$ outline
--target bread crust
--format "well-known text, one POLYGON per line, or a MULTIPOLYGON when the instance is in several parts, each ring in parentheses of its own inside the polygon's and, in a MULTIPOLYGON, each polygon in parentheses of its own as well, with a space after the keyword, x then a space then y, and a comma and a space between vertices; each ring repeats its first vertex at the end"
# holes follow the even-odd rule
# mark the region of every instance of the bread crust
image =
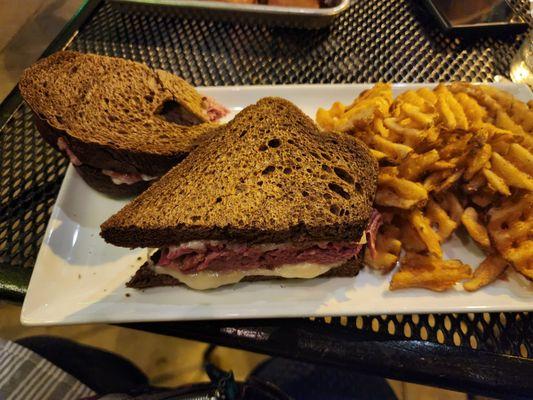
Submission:
POLYGON ((126 198, 133 197, 141 193, 149 187, 152 181, 140 181, 133 184, 115 184, 109 176, 103 174, 101 170, 85 165, 75 166, 75 168, 84 181, 92 188, 108 196, 115 198, 126 198))
MULTIPOLYGON (((141 181, 130 185, 122 184, 118 185, 114 183, 109 176, 103 174, 101 170, 106 169, 128 173, 140 173, 136 167, 130 164, 120 162, 113 157, 109 157, 109 153, 100 151, 92 146, 80 142, 78 146, 73 146, 66 133, 55 129, 43 119, 39 118, 37 114, 33 113, 35 125, 45 141, 57 150, 61 152, 58 147, 57 142, 60 137, 64 139, 68 146, 77 154, 84 155, 79 158, 83 165, 75 166, 75 168, 84 181, 92 188, 108 196, 115 198, 126 198, 135 196, 141 193, 149 187, 155 181, 141 181), (88 158, 97 164, 102 166, 102 168, 95 168, 82 161, 88 158)), ((185 155, 180 159, 176 159, 176 161, 167 162, 165 167, 165 160, 160 157, 154 157, 151 164, 148 161, 147 165, 158 165, 157 169, 143 173, 149 175, 151 172, 154 176, 161 175, 160 168, 169 169, 175 164, 185 157, 185 155)))
POLYGON ((65 131, 55 128, 33 111, 34 122, 39 132, 45 141, 54 148, 61 152, 58 146, 58 141, 61 137, 83 165, 101 170, 105 169, 123 173, 137 173, 152 176, 161 176, 174 166, 180 162, 187 156, 187 152, 179 153, 169 156, 146 153, 132 152, 121 150, 115 150, 111 151, 104 146, 84 142, 70 135, 65 131))

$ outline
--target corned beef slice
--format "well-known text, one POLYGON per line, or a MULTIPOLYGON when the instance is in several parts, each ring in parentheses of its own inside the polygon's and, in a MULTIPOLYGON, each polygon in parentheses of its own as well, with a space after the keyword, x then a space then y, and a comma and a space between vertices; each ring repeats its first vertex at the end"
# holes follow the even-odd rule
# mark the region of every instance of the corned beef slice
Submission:
MULTIPOLYGON (((196 241, 162 249, 160 258, 157 265, 176 269, 184 273, 192 274, 203 270, 218 271, 229 271, 259 269, 274 269, 282 265, 302 263, 329 264, 344 262, 356 256, 363 246, 357 242, 327 242, 257 245, 251 246, 241 243, 233 243, 225 241, 196 241)), ((375 253, 375 238, 381 222, 381 216, 378 211, 374 211, 369 224, 365 232, 371 253, 375 253)))

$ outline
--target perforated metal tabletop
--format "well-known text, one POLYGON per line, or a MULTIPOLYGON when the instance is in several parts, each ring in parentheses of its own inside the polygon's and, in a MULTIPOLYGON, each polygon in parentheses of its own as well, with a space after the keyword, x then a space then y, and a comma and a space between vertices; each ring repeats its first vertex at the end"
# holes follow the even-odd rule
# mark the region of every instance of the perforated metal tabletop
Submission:
MULTIPOLYGON (((439 30, 431 17, 414 1, 404 0, 390 1, 357 1, 329 28, 311 31, 182 18, 145 9, 135 12, 104 1, 89 1, 85 7, 49 48, 47 54, 64 47, 80 51, 124 57, 176 73, 196 86, 305 83, 424 82, 459 80, 492 82, 497 74, 507 78, 511 61, 525 35, 488 36, 467 38, 447 36, 439 30)), ((306 320, 230 321, 207 323, 138 324, 133 327, 271 353, 353 367, 371 373, 480 393, 528 395, 533 392, 533 327, 531 315, 527 313, 497 313, 493 314, 381 316, 306 320)), ((67 161, 43 142, 32 122, 30 111, 15 90, 1 106, 0 157, 0 296, 19 300, 23 298, 44 230, 66 169, 67 161)), ((528 1, 513 1, 514 8, 531 22, 528 1)))

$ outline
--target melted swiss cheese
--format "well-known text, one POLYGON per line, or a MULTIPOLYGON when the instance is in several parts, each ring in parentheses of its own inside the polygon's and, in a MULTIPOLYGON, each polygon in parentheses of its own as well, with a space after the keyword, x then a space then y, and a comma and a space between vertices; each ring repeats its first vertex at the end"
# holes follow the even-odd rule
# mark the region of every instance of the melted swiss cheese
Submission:
POLYGON ((243 271, 217 272, 209 271, 203 271, 193 274, 185 274, 175 269, 156 265, 153 270, 157 274, 165 274, 173 277, 193 289, 200 290, 213 289, 225 285, 237 283, 247 276, 267 276, 280 277, 289 279, 292 278, 311 279, 323 274, 333 268, 340 266, 343 262, 327 264, 304 263, 283 265, 272 270, 266 269, 254 269, 243 271))

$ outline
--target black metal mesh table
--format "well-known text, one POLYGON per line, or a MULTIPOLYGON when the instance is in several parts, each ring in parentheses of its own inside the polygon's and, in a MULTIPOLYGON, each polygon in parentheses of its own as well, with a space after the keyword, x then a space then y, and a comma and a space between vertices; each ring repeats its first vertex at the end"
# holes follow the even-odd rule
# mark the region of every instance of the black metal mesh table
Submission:
MULTIPOLYGON (((177 18, 150 11, 126 12, 121 6, 100 1, 90 1, 51 46, 48 52, 64 47, 80 51, 125 57, 174 72, 196 85, 216 85, 371 82, 382 81, 407 82, 424 82, 458 80, 491 81, 498 75, 507 76, 511 60, 525 35, 464 38, 446 36, 434 26, 433 20, 412 1, 355 1, 347 12, 328 29, 310 31, 177 18)), ((134 325, 143 329, 213 341, 261 351, 358 367, 369 372, 477 392, 530 393, 533 385, 527 377, 533 376, 533 327, 531 314, 525 313, 382 316, 304 320, 277 320, 263 321, 134 325), (465 369, 469 360, 484 364, 475 369, 465 369)), ((50 213, 68 163, 41 140, 33 124, 29 111, 15 90, 1 106, 0 159, 0 293, 5 297, 22 299, 50 213)), ((527 18, 528 1, 513 1, 515 8, 527 18)))

